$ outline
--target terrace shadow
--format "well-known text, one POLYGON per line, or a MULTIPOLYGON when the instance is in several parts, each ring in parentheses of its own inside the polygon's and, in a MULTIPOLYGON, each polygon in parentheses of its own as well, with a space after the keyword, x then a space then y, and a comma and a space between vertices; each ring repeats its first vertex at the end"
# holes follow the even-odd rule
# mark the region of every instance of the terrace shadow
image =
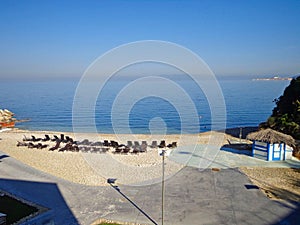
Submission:
POLYGON ((46 219, 45 223, 46 222, 52 221, 56 224, 79 224, 77 220, 71 211, 66 202, 58 187, 55 183, 40 182, 32 181, 27 181, 11 179, 0 179, 0 189, 9 194, 17 199, 24 200, 33 205, 38 205, 45 208, 48 208, 49 210, 40 214, 35 217, 29 219, 33 220, 33 224, 35 224, 37 218, 46 219), (48 215, 43 218, 43 214, 47 214, 48 215))
POLYGON ((0 155, 0 163, 1 161, 1 160, 9 157, 8 155, 0 155))

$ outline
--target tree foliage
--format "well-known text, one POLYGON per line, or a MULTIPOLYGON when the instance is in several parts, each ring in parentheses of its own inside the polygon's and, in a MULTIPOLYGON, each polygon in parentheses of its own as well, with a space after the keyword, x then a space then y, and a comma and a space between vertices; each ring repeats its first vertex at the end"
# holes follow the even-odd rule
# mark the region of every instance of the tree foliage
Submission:
POLYGON ((284 91, 283 95, 273 101, 276 103, 276 104, 271 115, 266 122, 260 124, 260 127, 266 128, 269 127, 275 130, 288 134, 292 136, 296 139, 300 139, 300 75, 299 77, 292 79, 288 87, 284 91))

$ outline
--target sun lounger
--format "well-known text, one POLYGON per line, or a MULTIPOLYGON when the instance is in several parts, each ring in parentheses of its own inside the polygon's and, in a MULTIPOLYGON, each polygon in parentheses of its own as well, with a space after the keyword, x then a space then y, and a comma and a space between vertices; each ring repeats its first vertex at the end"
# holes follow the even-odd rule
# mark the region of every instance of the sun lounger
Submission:
POLYGON ((51 141, 55 141, 59 140, 58 136, 57 135, 53 135, 53 139, 51 139, 51 141))
POLYGON ((166 147, 166 143, 165 140, 162 140, 159 145, 158 147, 161 148, 165 148, 166 147))
POLYGON ((177 142, 172 142, 172 143, 167 145, 168 148, 176 148, 177 146, 177 142))
POLYGON ((140 151, 140 147, 138 146, 136 146, 132 149, 134 150, 130 153, 134 154, 138 154, 140 151))
POLYGON ((130 148, 128 147, 124 147, 122 152, 123 154, 127 154, 130 150, 130 148))
POLYGON ((50 139, 49 135, 45 134, 45 138, 41 140, 45 142, 46 141, 50 141, 50 139))
POLYGON ((36 142, 43 140, 40 138, 36 138, 33 134, 32 137, 31 141, 36 142))
POLYGON ((110 148, 108 148, 103 147, 99 149, 99 153, 105 153, 110 150, 108 149, 110 148))
POLYGON ((103 145, 107 147, 111 145, 110 144, 108 140, 104 140, 104 144, 103 145))
POLYGON ((83 141, 76 143, 79 145, 90 145, 93 143, 91 142, 87 139, 84 139, 83 141))
POLYGON ((65 143, 72 142, 70 137, 69 136, 65 136, 65 139, 62 141, 65 143))
POLYGON ((29 148, 34 148, 36 146, 31 142, 29 142, 27 146, 29 148))
POLYGON ((67 151, 72 149, 72 143, 67 143, 64 147, 58 150, 59 152, 63 151, 67 151))
POLYGON ((95 142, 90 145, 92 146, 102 146, 104 144, 102 142, 98 141, 99 142, 95 142))
POLYGON ((25 142, 23 142, 17 141, 17 145, 16 146, 18 147, 23 146, 27 146, 29 145, 25 142))
POLYGON ((132 147, 133 145, 132 141, 127 141, 127 147, 132 147))
POLYGON ((23 141, 31 141, 33 139, 29 138, 28 138, 24 135, 23 141))
POLYGON ((146 152, 147 150, 147 145, 143 144, 142 144, 140 148, 140 152, 146 152))
POLYGON ((58 141, 57 141, 55 146, 50 148, 50 149, 48 150, 53 151, 59 148, 60 147, 60 143, 62 142, 58 141))
POLYGON ((115 148, 117 148, 119 146, 118 142, 114 141, 111 140, 110 145, 111 146, 115 148))
POLYGON ((152 148, 157 148, 158 146, 157 141, 152 141, 152 144, 149 146, 152 148))
POLYGON ((63 143, 64 141, 64 134, 60 134, 60 139, 63 143))
POLYGON ((116 148, 114 152, 113 151, 114 154, 119 153, 121 153, 123 149, 121 148, 116 148))
POLYGON ((35 148, 40 149, 47 148, 48 146, 49 145, 44 145, 41 143, 37 143, 39 144, 35 145, 35 148))

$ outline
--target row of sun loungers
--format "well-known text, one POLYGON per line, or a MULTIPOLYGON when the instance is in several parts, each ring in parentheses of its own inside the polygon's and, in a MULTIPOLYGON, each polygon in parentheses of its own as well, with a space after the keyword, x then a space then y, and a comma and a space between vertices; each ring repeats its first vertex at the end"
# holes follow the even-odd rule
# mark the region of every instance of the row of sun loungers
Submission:
POLYGON ((177 147, 177 143, 175 142, 167 145, 164 139, 160 143, 159 145, 157 141, 153 141, 150 145, 145 141, 140 142, 136 141, 127 141, 127 145, 123 144, 119 144, 118 142, 111 140, 112 141, 104 140, 103 142, 99 141, 93 142, 86 139, 79 141, 74 141, 71 137, 61 134, 59 138, 57 135, 53 135, 53 138, 46 134, 44 138, 38 138, 32 135, 31 138, 24 137, 22 142, 17 141, 17 146, 25 146, 29 148, 33 148, 42 149, 49 147, 49 144, 43 144, 46 142, 55 142, 56 144, 48 149, 50 151, 59 150, 57 151, 61 152, 65 151, 78 152, 105 153, 112 148, 115 150, 111 153, 118 154, 126 154, 130 153, 135 154, 142 153, 147 151, 147 147, 154 148, 173 148, 177 147))
POLYGON ((73 139, 68 136, 66 136, 63 134, 61 134, 59 138, 57 135, 53 135, 53 136, 52 140, 49 135, 45 134, 45 137, 43 138, 37 138, 33 135, 29 138, 25 136, 24 135, 23 141, 39 142, 40 141, 44 142, 49 141, 59 141, 64 143, 73 142, 74 142, 73 139))
POLYGON ((23 146, 27 146, 29 148, 34 148, 41 149, 49 147, 47 146, 49 145, 44 145, 40 143, 36 144, 34 144, 31 142, 27 143, 23 142, 19 142, 18 140, 17 145, 18 147, 23 146))

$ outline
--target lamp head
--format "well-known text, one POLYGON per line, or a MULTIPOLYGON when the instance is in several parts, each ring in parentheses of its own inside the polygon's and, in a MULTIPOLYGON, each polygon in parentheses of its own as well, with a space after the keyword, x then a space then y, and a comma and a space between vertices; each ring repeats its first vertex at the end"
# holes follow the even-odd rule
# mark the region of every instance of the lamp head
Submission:
POLYGON ((107 183, 112 184, 114 184, 117 179, 115 178, 108 178, 107 181, 107 183))

